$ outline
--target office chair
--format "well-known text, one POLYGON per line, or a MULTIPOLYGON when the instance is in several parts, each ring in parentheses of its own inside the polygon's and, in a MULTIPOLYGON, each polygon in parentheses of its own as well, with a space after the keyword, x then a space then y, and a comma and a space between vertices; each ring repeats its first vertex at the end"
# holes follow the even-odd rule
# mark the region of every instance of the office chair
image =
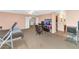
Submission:
POLYGON ((37 34, 41 34, 42 32, 42 27, 38 25, 35 25, 35 29, 37 34))

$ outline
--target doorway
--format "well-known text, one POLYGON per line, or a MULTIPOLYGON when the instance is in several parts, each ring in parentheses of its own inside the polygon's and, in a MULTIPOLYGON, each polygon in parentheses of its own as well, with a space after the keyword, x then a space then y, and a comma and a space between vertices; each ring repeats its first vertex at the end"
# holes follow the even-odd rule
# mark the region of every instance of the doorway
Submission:
POLYGON ((56 16, 56 32, 58 32, 58 16, 56 16))
POLYGON ((59 18, 57 14, 56 19, 56 32, 61 31, 66 32, 67 28, 66 23, 66 19, 60 18, 59 18))
POLYGON ((66 20, 65 18, 64 21, 64 32, 67 32, 66 20))

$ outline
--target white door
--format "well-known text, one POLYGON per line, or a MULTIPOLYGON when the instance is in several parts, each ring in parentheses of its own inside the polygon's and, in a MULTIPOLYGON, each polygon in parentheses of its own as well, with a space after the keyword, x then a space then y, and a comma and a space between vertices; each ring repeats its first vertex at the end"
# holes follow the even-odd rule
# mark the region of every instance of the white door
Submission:
POLYGON ((39 23, 39 18, 37 17, 36 16, 35 25, 38 25, 39 23))
POLYGON ((25 27, 26 29, 30 28, 30 21, 31 17, 25 17, 25 27))

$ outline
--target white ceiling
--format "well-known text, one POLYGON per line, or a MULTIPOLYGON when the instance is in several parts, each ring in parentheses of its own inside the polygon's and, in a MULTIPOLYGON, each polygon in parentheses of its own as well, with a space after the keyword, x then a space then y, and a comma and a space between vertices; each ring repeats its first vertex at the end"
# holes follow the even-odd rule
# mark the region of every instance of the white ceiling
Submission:
POLYGON ((39 11, 35 11, 31 14, 35 15, 39 15, 48 14, 53 12, 55 11, 49 10, 37 10, 39 11))
POLYGON ((30 10, 25 11, 27 10, 0 10, 0 12, 6 12, 19 14, 28 14, 28 13, 30 10))
POLYGON ((37 15, 35 16, 39 15, 48 14, 54 12, 59 12, 59 10, 0 10, 0 12, 7 12, 11 13, 24 14, 28 14, 37 15))

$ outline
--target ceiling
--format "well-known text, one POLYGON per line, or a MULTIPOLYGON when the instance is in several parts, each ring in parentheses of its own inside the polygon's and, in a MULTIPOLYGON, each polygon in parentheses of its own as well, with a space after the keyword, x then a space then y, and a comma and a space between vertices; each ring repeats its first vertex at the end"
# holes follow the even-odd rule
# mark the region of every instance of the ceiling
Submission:
POLYGON ((25 14, 28 15, 26 14, 37 15, 35 16, 39 15, 48 14, 54 12, 59 12, 59 10, 0 10, 0 12, 5 12, 14 13, 21 14, 25 14))
POLYGON ((0 12, 6 12, 19 14, 28 14, 28 13, 30 10, 25 11, 27 10, 0 10, 0 12))

